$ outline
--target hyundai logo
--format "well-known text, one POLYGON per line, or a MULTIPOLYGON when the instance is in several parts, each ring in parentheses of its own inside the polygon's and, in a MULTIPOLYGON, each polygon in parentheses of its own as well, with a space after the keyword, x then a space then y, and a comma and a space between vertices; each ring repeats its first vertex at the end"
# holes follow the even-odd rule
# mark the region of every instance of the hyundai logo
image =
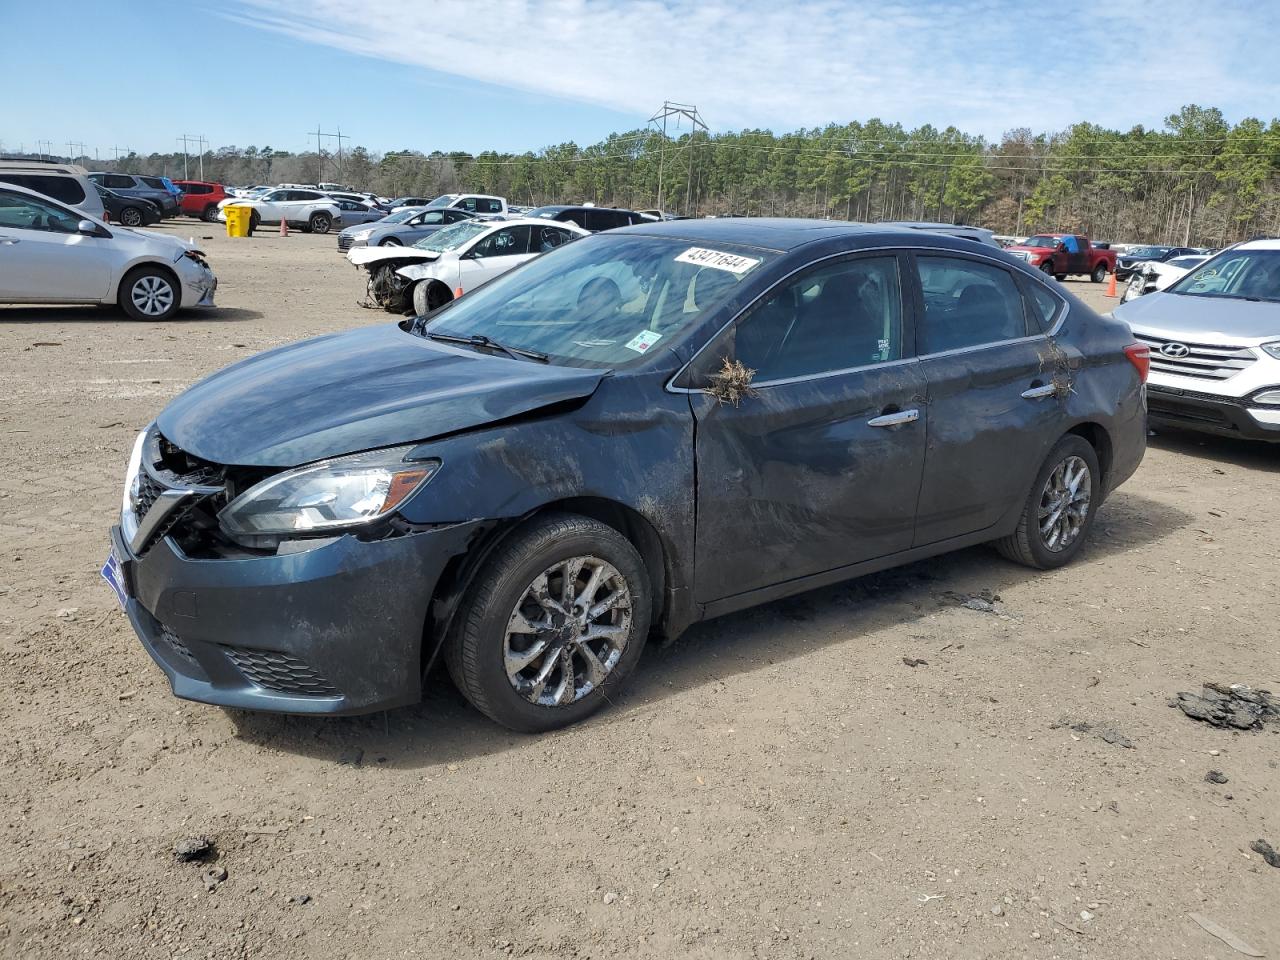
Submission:
POLYGON ((1185 358, 1189 355, 1190 351, 1189 347, 1185 344, 1174 342, 1169 342, 1160 347, 1159 352, 1163 355, 1170 358, 1177 359, 1185 358))

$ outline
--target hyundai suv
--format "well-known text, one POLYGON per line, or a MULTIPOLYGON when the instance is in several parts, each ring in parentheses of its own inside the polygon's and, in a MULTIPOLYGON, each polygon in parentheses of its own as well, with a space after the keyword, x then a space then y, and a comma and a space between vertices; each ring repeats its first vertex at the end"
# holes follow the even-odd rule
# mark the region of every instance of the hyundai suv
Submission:
POLYGON ((1128 322, 1136 338, 1150 347, 1151 363, 1148 397, 1150 417, 1154 423, 1228 436, 1280 442, 1280 239, 1248 241, 1224 251, 1192 270, 1163 291, 1151 293, 1123 305, 1115 311, 1116 318, 1128 322))

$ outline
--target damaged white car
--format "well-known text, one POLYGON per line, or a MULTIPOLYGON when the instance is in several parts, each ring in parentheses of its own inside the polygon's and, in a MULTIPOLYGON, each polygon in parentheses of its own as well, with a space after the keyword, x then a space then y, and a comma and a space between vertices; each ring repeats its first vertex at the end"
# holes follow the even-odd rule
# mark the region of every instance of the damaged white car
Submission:
POLYGON ((1131 276, 1122 296, 1122 302, 1128 302, 1143 295, 1163 290, 1210 258, 1206 255, 1186 255, 1174 258, 1166 262, 1150 261, 1139 266, 1131 276))
POLYGON ((523 219, 499 221, 471 220, 457 223, 422 238, 412 246, 364 247, 350 249, 346 259, 368 272, 367 289, 369 303, 393 312, 413 312, 422 316, 542 253, 589 234, 572 223, 549 223, 545 220, 523 219))

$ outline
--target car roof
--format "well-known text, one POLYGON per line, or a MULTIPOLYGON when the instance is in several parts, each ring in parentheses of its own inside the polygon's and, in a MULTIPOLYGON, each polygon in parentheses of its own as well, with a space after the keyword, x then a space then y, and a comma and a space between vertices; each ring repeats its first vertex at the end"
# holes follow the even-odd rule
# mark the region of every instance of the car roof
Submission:
POLYGON ((904 246, 917 245, 926 240, 932 245, 964 250, 972 247, 973 241, 907 228, 888 225, 792 218, 735 217, 727 218, 657 221, 635 225, 610 232, 650 235, 688 240, 737 244, 784 252, 818 241, 835 238, 859 238, 890 237, 900 240, 904 246))
POLYGON ((544 218, 522 217, 510 217, 503 219, 493 219, 477 218, 473 221, 462 221, 466 222, 477 222, 493 228, 502 228, 517 225, 528 225, 542 227, 554 227, 569 230, 584 235, 589 235, 589 231, 584 230, 571 222, 549 222, 544 218))
POLYGON ((1261 238, 1242 242, 1232 249, 1238 250, 1280 250, 1280 238, 1261 238))

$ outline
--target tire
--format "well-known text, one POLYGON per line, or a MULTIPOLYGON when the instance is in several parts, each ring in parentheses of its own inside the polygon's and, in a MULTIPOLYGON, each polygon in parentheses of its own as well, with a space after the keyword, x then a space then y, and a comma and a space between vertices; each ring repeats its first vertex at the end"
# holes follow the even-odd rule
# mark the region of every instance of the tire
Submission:
POLYGON ((248 233, 251 237, 256 229, 258 229, 261 221, 261 218, 256 210, 251 210, 249 221, 248 233))
POLYGON ((402 241, 395 237, 387 237, 380 241, 378 245, 381 246, 403 246, 402 241))
POLYGON ((128 227, 139 227, 143 225, 144 218, 142 209, 132 206, 125 206, 120 213, 119 220, 122 225, 128 227))
POLYGON ((1059 273, 1054 275, 1054 277, 1058 282, 1062 282, 1066 280, 1068 275, 1063 273, 1059 273))
POLYGON ((1090 275, 1091 282, 1098 284, 1105 282, 1107 277, 1108 271, 1105 263, 1099 263, 1090 275))
POLYGON ((318 234, 327 234, 330 230, 332 223, 331 217, 325 213, 315 213, 309 219, 308 224, 308 228, 310 232, 318 234))
POLYGON ((204 222, 216 222, 218 210, 216 204, 209 204, 203 210, 201 218, 204 222))
POLYGON ((1044 273, 1053 276, 1054 272, 1052 263, 1050 261, 1046 261, 1041 264, 1039 269, 1044 273))
MULTIPOLYGON (((1096 452, 1090 443, 1078 435, 1068 434, 1055 445, 1039 471, 1028 495, 1017 527, 1011 535, 994 542, 995 547, 1006 558, 1029 567, 1045 570, 1058 568, 1070 562, 1082 547, 1088 536, 1101 495, 1101 476, 1096 452), (1053 489, 1072 467, 1082 463, 1088 471, 1087 503, 1069 504, 1067 511, 1058 511, 1066 527, 1074 532, 1064 545, 1051 547, 1050 542, 1059 528, 1055 523, 1047 537, 1042 530, 1040 513, 1047 499, 1052 504, 1057 497, 1053 489), (1073 508, 1076 521, 1072 523, 1073 508)), ((1076 491, 1083 493, 1083 481, 1076 491)))
POLYGON ((452 294, 444 284, 437 280, 427 280, 414 286, 412 302, 414 316, 424 316, 442 307, 453 299, 452 294))
POLYGON ((560 514, 537 519, 516 532, 493 553, 470 586, 445 640, 445 659, 452 679, 469 702, 492 720, 517 732, 536 733, 561 728, 585 719, 618 693, 640 656, 648 634, 651 608, 650 586, 643 562, 633 545, 614 528, 580 515, 560 514), (591 597, 601 602, 625 590, 630 607, 618 603, 595 618, 594 625, 614 632, 582 642, 581 616, 567 619, 551 607, 560 605, 565 563, 583 562, 574 581, 579 592, 595 584, 591 597), (508 652, 514 660, 526 657, 540 646, 542 651, 507 675, 508 652), (533 590, 545 576, 543 593, 552 606, 533 600, 533 590), (519 615, 524 627, 543 627, 537 632, 507 630, 519 615), (573 670, 563 667, 567 655, 573 670))
POLYGON ((121 309, 133 320, 159 322, 172 318, 181 306, 181 289, 174 275, 163 268, 149 265, 131 270, 120 283, 117 301, 121 309))

